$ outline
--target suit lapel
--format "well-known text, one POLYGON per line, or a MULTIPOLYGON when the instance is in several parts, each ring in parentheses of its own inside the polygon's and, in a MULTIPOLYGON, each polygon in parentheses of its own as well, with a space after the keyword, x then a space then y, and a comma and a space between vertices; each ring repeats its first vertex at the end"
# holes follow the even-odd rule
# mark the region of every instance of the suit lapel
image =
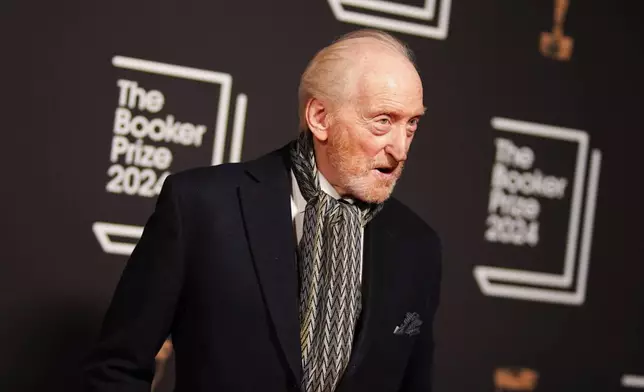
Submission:
POLYGON ((382 322, 387 311, 385 304, 388 296, 396 295, 394 282, 387 278, 395 275, 394 269, 396 257, 396 243, 394 234, 387 230, 386 217, 386 212, 384 208, 365 228, 364 237, 363 276, 363 294, 364 298, 361 325, 359 333, 355 342, 347 373, 351 376, 359 366, 367 353, 375 335, 382 322))
POLYGON ((249 163, 247 172, 253 179, 240 188, 240 198, 248 239, 265 302, 287 361, 299 385, 301 378, 301 351, 299 337, 300 332, 298 310, 298 278, 294 236, 290 210, 290 182, 286 158, 287 150, 283 149, 264 158, 249 163))

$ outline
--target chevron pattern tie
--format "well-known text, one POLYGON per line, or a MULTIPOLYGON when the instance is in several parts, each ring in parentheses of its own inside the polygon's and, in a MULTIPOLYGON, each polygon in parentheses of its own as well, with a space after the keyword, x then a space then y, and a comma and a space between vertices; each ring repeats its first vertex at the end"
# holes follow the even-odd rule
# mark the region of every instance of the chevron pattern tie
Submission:
POLYGON ((307 203, 304 215, 303 232, 298 248, 298 259, 300 275, 300 333, 303 373, 302 390, 306 392, 333 392, 338 383, 350 358, 356 321, 361 311, 360 275, 361 261, 361 228, 381 209, 380 205, 351 204, 341 200, 337 200, 320 190, 310 132, 305 132, 292 144, 291 153, 293 169, 299 188, 307 203))

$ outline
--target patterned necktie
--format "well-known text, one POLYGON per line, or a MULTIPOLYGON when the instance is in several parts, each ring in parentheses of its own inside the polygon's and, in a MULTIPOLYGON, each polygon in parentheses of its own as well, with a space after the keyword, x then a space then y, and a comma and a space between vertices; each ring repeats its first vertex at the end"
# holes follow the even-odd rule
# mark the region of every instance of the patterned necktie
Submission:
POLYGON ((307 130, 291 146, 291 156, 294 174, 301 192, 307 203, 304 214, 303 233, 298 248, 298 259, 300 275, 300 336, 303 372, 302 390, 306 392, 330 392, 334 390, 344 371, 350 357, 356 321, 361 311, 360 275, 361 261, 361 229, 380 209, 382 205, 351 204, 341 200, 337 200, 320 190, 312 143, 311 134, 307 130))

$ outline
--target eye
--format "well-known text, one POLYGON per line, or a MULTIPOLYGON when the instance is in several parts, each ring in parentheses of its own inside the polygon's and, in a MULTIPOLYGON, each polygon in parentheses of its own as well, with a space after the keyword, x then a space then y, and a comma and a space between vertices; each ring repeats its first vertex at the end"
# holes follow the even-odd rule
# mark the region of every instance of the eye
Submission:
POLYGON ((389 118, 385 117, 381 117, 376 120, 379 124, 383 125, 387 125, 391 123, 390 122, 389 118))
POLYGON ((414 118, 409 121, 409 125, 413 126, 417 126, 419 122, 419 118, 414 118))

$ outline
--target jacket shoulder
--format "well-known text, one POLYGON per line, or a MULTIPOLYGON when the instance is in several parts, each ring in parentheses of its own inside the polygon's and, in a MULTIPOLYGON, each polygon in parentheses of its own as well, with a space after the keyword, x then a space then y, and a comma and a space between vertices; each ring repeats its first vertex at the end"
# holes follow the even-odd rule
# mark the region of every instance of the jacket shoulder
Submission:
POLYGON ((222 197, 236 192, 237 188, 246 183, 256 181, 261 178, 273 181, 279 173, 285 172, 284 153, 284 147, 247 161, 236 163, 225 163, 213 166, 204 166, 191 168, 171 174, 166 180, 172 184, 173 192, 181 197, 199 197, 203 198, 222 197))
POLYGON ((174 173, 169 176, 173 182, 173 186, 181 190, 194 188, 203 189, 215 183, 219 186, 226 185, 234 185, 239 183, 244 174, 245 168, 245 163, 226 163, 221 165, 196 167, 174 173))

